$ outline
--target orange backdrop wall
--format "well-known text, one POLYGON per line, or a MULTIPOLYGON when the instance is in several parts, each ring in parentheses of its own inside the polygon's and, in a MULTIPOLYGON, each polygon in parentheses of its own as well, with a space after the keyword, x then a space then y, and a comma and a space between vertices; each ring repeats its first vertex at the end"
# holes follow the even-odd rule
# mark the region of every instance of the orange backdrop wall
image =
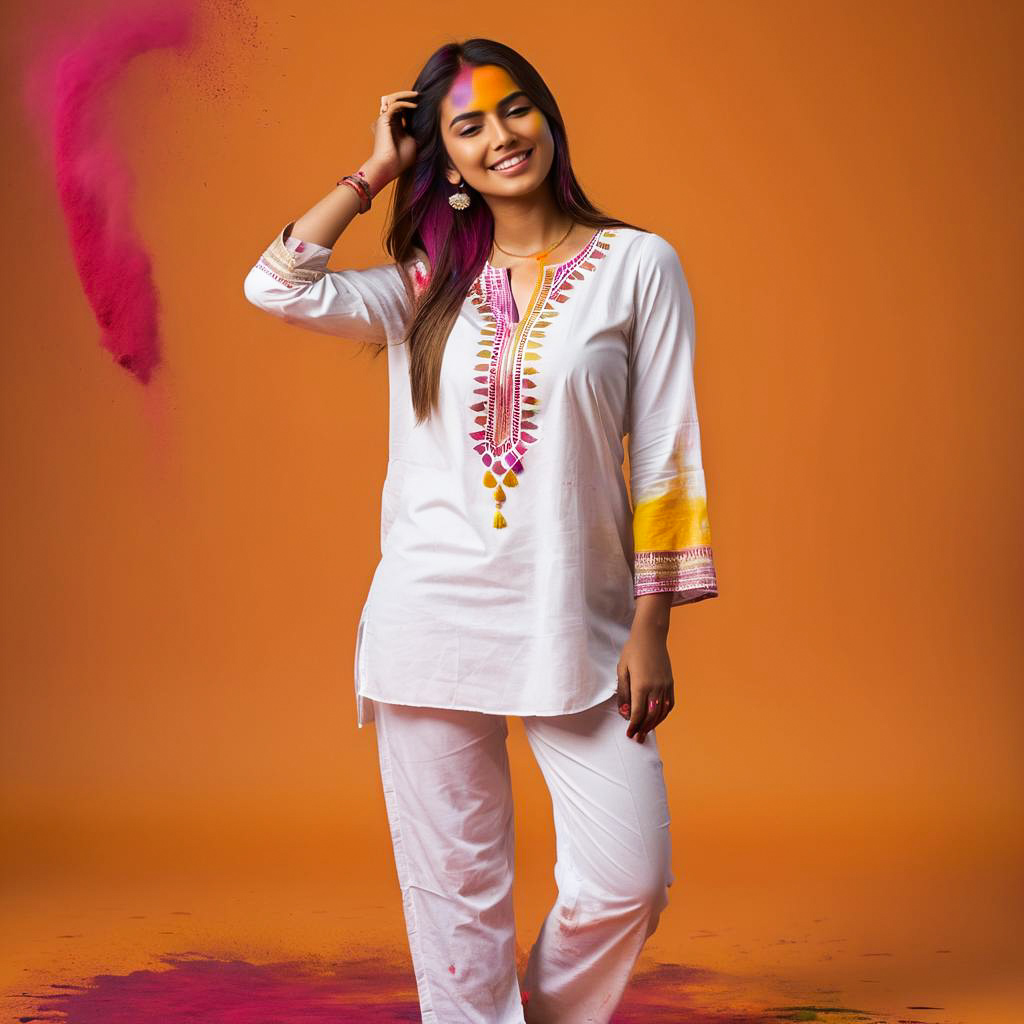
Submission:
MULTIPOLYGON (((165 360, 148 391, 109 358, 80 289, 50 172, 18 97, 23 60, 54 25, 107 7, 15 1, 3 7, 6 275, 0 440, 3 472, 2 761, 5 877, 22 882, 86 873, 314 873, 376 892, 380 905, 398 906, 372 728, 356 731, 351 667, 356 620, 379 554, 379 497, 386 466, 387 367, 350 343, 281 324, 246 303, 241 281, 272 238, 368 156, 380 94, 409 87, 426 56, 445 40, 491 35, 521 50, 547 79, 566 116, 576 173, 599 207, 664 234, 678 249, 696 302, 698 403, 721 599, 674 610, 670 644, 679 706, 658 732, 672 801, 677 870, 687 894, 740 883, 789 892, 836 883, 859 887, 867 914, 884 912, 882 892, 925 880, 931 892, 977 885, 974 913, 994 914, 1021 856, 1021 271, 1020 8, 999 4, 595 4, 553 14, 548 4, 429 11, 420 5, 208 5, 196 53, 152 53, 134 62, 116 87, 110 112, 137 181, 136 219, 154 258, 165 360)), ((523 886, 549 886, 553 851, 547 790, 513 728, 523 886)), ((383 263, 384 201, 339 240, 332 267, 383 263)))

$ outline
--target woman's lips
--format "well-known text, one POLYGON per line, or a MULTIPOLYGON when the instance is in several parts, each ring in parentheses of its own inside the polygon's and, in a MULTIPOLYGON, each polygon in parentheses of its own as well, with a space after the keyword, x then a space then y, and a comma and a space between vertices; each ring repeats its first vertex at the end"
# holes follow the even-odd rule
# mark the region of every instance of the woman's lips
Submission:
POLYGON ((489 169, 504 175, 512 175, 527 167, 535 149, 531 148, 527 152, 526 157, 513 166, 505 169, 494 167, 489 169))

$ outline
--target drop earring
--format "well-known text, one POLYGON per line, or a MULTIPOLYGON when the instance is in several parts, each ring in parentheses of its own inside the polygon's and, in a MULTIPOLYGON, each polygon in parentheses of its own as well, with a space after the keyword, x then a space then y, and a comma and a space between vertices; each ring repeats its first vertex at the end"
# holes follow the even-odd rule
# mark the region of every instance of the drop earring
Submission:
POLYGON ((464 181, 459 184, 459 190, 449 195, 448 202, 452 208, 459 211, 464 210, 470 205, 470 196, 465 190, 465 186, 464 181))

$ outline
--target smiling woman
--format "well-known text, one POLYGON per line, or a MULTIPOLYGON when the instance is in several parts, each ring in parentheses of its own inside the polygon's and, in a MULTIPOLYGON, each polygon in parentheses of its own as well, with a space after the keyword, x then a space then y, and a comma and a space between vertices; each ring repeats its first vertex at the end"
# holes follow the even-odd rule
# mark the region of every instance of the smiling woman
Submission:
MULTIPOLYGON (((495 172, 505 177, 528 175, 534 179, 533 189, 545 178, 554 160, 555 142, 545 117, 504 66, 496 64, 486 64, 479 66, 465 65, 455 77, 450 90, 441 103, 441 116, 448 126, 445 143, 451 165, 447 180, 457 185, 460 174, 473 188, 488 190, 480 170, 495 172)), ((491 210, 497 223, 501 215, 492 205, 491 210)), ((552 200, 549 217, 556 211, 552 200)), ((544 227, 542 218, 536 226, 544 227)))
POLYGON ((665 783, 654 730, 675 705, 666 641, 669 608, 717 596, 693 376, 695 321, 690 293, 677 252, 664 237, 599 212, 582 192, 569 162, 565 129, 554 99, 532 65, 500 42, 472 40, 437 50, 409 90, 384 97, 374 153, 355 176, 274 239, 245 282, 249 299, 286 320, 376 345, 388 356, 390 461, 382 495, 381 554, 356 630, 354 669, 358 726, 376 722, 381 772, 424 1021, 524 1022, 523 1004, 541 1019, 610 1020, 645 940, 655 929, 673 879, 665 783), (520 716, 552 794, 558 843, 558 898, 532 950, 519 999, 512 914, 512 811, 504 726, 509 714, 520 716), (390 180, 397 180, 387 244, 393 263, 364 269, 328 270, 330 250, 346 223, 390 180), (629 481, 622 472, 629 437, 629 481))

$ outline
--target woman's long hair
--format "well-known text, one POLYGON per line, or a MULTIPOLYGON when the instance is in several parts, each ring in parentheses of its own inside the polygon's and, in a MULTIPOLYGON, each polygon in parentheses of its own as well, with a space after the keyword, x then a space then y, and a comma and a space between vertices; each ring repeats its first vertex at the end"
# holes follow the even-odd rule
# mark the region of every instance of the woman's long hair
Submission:
POLYGON ((478 277, 492 249, 494 221, 488 205, 470 185, 465 186, 472 200, 467 210, 455 211, 447 201, 451 186, 445 175, 450 163, 440 129, 440 105, 463 66, 497 65, 504 68, 546 118, 554 141, 553 194, 557 206, 575 221, 594 227, 636 227, 602 213, 586 196, 573 172, 564 122, 552 93, 534 67, 512 48, 487 38, 474 38, 462 43, 447 43, 433 53, 411 87, 419 93, 416 107, 403 110, 404 124, 417 145, 416 161, 396 179, 384 246, 403 272, 411 295, 415 293, 405 269, 419 248, 429 259, 429 279, 415 303, 415 310, 404 339, 409 346, 411 395, 417 424, 428 418, 437 401, 443 350, 473 281, 478 277))

